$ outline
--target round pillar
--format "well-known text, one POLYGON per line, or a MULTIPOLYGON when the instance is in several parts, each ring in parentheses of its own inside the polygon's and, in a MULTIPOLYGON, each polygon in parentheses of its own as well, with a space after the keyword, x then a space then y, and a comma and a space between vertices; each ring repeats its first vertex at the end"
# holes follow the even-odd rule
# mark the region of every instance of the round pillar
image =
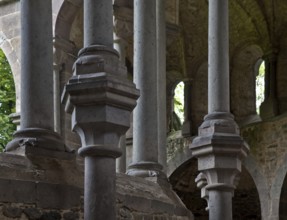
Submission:
POLYGON ((229 31, 228 24, 229 26, 228 17, 228 0, 209 0, 209 13, 208 44, 208 48, 209 52, 208 57, 209 66, 208 73, 208 113, 217 112, 229 112, 230 110, 229 101, 230 103, 229 78, 229 31))
POLYGON ((157 80, 158 90, 157 94, 158 102, 158 145, 159 163, 163 166, 163 170, 166 170, 167 164, 167 144, 166 139, 167 141, 166 133, 167 121, 166 116, 167 118, 166 109, 166 30, 165 7, 165 0, 156 0, 156 4, 157 26, 157 80))
POLYGON ((137 106, 134 111, 133 118, 133 164, 130 165, 127 173, 130 175, 146 177, 154 176, 158 176, 162 166, 158 162, 158 103, 157 96, 158 92, 157 81, 157 33, 156 0, 135 0, 134 3, 134 81, 140 91, 140 98, 138 99, 137 106))
POLYGON ((33 154, 42 150, 42 154, 47 155, 48 153, 43 153, 43 150, 62 151, 66 151, 64 144, 59 135, 54 132, 54 107, 53 84, 53 53, 52 30, 52 5, 51 1, 43 0, 21 0, 21 88, 21 117, 20 130, 14 134, 14 138, 6 147, 7 152, 13 151, 15 153, 26 154, 33 154))
POLYGON ((208 200, 209 216, 209 220, 232 220, 232 198, 235 186, 235 183, 238 179, 237 175, 240 173, 243 158, 247 156, 249 149, 247 145, 239 134, 239 129, 232 114, 230 114, 229 75, 229 51, 228 46, 229 42, 228 27, 228 0, 209 0, 209 32, 208 36, 209 44, 208 95, 208 113, 199 129, 199 134, 193 141, 190 147, 193 156, 198 158, 198 170, 203 173, 206 179, 207 185, 202 188, 202 192, 208 200))
POLYGON ((63 101, 66 105, 65 111, 72 113, 72 128, 80 135, 82 146, 78 152, 85 160, 84 207, 84 212, 85 220, 96 220, 116 219, 116 203, 115 199, 116 191, 116 160, 121 154, 121 150, 119 146, 120 137, 124 135, 129 127, 130 123, 130 113, 136 105, 136 101, 139 95, 138 90, 135 89, 135 85, 126 79, 126 69, 120 61, 118 52, 113 47, 113 33, 112 0, 84 0, 84 32, 85 37, 84 42, 85 48, 79 51, 79 56, 74 65, 74 74, 65 87, 63 101))
POLYGON ((113 4, 112 0, 84 0, 84 47, 88 47, 90 45, 103 45, 112 48, 113 46, 113 4))

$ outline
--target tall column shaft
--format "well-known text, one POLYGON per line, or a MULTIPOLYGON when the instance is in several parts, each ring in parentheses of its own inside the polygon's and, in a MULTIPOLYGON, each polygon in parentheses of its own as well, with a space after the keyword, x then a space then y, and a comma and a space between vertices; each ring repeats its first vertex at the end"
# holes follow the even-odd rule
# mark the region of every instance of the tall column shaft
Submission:
POLYGON ((96 219, 103 220, 116 220, 116 214, 115 210, 116 206, 115 201, 115 181, 116 177, 115 172, 115 158, 91 157, 87 156, 85 159, 85 196, 84 201, 85 205, 84 214, 85 220, 92 220, 96 219))
POLYGON ((119 145, 120 150, 121 148, 122 153, 121 157, 117 158, 116 163, 116 171, 120 173, 125 173, 126 171, 126 135, 122 135, 120 138, 119 145))
POLYGON ((166 29, 165 8, 165 4, 166 0, 156 0, 156 4, 157 26, 157 80, 158 90, 157 94, 158 102, 158 142, 159 152, 158 150, 159 158, 159 162, 163 167, 165 171, 167 164, 167 141, 166 143, 167 138, 166 136, 167 130, 166 125, 167 127, 166 112, 166 29))
POLYGON ((209 216, 209 220, 232 220, 232 201, 233 193, 229 191, 222 191, 218 190, 214 189, 216 190, 209 190, 208 194, 209 198, 209 210, 210 214, 209 216))
POLYGON ((157 81, 158 83, 157 72, 157 31, 156 0, 135 0, 134 3, 134 81, 140 91, 140 97, 138 100, 133 116, 133 164, 130 165, 127 173, 130 175, 146 177, 154 176, 158 176, 162 168, 158 161, 158 113, 158 101, 157 97, 158 91, 157 81))
POLYGON ((157 64, 156 62, 157 58, 156 35, 156 0, 135 0, 134 3, 134 75, 134 81, 140 91, 140 98, 138 99, 137 106, 135 109, 134 113, 133 156, 133 162, 147 161, 158 162, 158 153, 157 110, 157 64))
MULTIPOLYGON (((121 157, 117 158, 116 163, 116 171, 121 173, 125 173, 126 171, 126 135, 122 135, 120 138, 119 144, 119 148, 122 150, 122 154, 121 157)), ((125 49, 126 45, 125 41, 124 40, 120 38, 114 33, 114 43, 113 45, 114 49, 118 51, 119 55, 119 60, 123 66, 125 65, 126 51, 125 49)))
POLYGON ((232 220, 232 198, 235 186, 238 181, 238 176, 241 170, 241 163, 244 157, 246 157, 249 150, 248 146, 240 136, 238 127, 232 114, 230 114, 229 75, 229 53, 228 46, 229 42, 228 25, 228 0, 209 0, 209 43, 208 96, 208 115, 205 116, 204 121, 199 128, 198 136, 193 141, 190 147, 193 156, 198 158, 198 169, 201 173, 197 179, 205 183, 200 185, 204 198, 208 200, 209 216, 209 220, 232 220))
POLYGON ((113 1, 111 0, 84 0, 84 47, 91 45, 104 45, 111 48, 113 47, 113 5, 112 7, 113 1))
POLYGON ((54 105, 53 62, 52 20, 52 2, 49 0, 20 0, 21 8, 21 118, 20 129, 15 133, 12 141, 8 143, 5 150, 8 152, 12 151, 17 154, 41 154, 47 156, 51 154, 43 150, 66 151, 65 146, 60 136, 54 132, 54 105))
POLYGON ((230 97, 229 93, 229 44, 228 11, 228 0, 209 0, 209 32, 208 37, 209 53, 208 58, 209 65, 208 74, 208 113, 217 112, 230 112, 229 101, 230 97))
POLYGON ((30 128, 43 128, 53 130, 54 126, 53 105, 53 60, 52 37, 52 14, 51 1, 45 0, 21 0, 21 125, 21 129, 30 128))

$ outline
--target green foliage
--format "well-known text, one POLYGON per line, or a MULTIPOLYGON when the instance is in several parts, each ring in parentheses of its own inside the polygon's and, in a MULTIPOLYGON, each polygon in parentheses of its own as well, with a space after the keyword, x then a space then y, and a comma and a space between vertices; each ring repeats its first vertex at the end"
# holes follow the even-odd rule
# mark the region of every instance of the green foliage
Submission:
POLYGON ((184 84, 185 83, 181 82, 179 83, 178 83, 175 89, 174 94, 174 111, 179 118, 181 123, 182 124, 184 120, 184 84))
POLYGON ((15 126, 11 121, 12 120, 8 117, 11 113, 15 112, 15 104, 16 100, 15 95, 15 87, 12 72, 9 63, 2 50, 0 50, 0 151, 2 151, 8 142, 11 140, 13 132, 14 132, 16 127, 15 126))
POLYGON ((256 109, 258 114, 259 114, 260 106, 263 101, 264 101, 265 95, 264 96, 265 90, 265 64, 263 61, 259 68, 259 72, 257 77, 256 78, 256 109))

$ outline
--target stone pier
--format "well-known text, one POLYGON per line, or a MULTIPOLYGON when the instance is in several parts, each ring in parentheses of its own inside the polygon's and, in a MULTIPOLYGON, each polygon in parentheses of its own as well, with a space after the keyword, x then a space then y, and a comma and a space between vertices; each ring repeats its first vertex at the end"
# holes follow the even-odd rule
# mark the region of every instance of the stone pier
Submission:
POLYGON ((52 5, 51 1, 41 0, 36 1, 30 0, 23 0, 21 3, 21 87, 21 118, 20 129, 14 134, 14 138, 6 147, 6 152, 12 152, 16 154, 42 154, 47 155, 51 151, 58 151, 62 152, 66 151, 64 144, 59 135, 54 130, 54 111, 53 88, 53 54, 52 31, 52 5))
POLYGON ((72 114, 72 124, 73 130, 77 132, 81 139, 82 146, 79 150, 79 154, 85 159, 84 207, 84 212, 85 220, 97 220, 116 219, 115 187, 116 171, 115 159, 121 155, 121 151, 118 147, 121 136, 125 134, 130 125, 130 114, 135 106, 139 93, 134 84, 127 80, 126 69, 120 61, 118 52, 113 49, 113 30, 112 1, 102 0, 98 1, 90 0, 84 0, 84 48, 80 50, 77 60, 74 65, 74 71, 73 76, 66 85, 63 95, 63 101, 66 105, 66 111, 72 114))
POLYGON ((138 100, 133 116, 133 162, 129 167, 127 173, 133 176, 150 177, 158 176, 162 170, 162 166, 159 164, 158 151, 158 101, 157 97, 158 91, 157 81, 158 83, 157 72, 157 26, 156 5, 157 1, 151 0, 135 0, 134 3, 134 81, 140 91, 140 97, 138 100))
POLYGON ((207 184, 199 184, 202 189, 202 196, 208 201, 209 217, 210 220, 232 220, 232 199, 236 183, 238 180, 238 176, 241 170, 241 164, 243 159, 248 153, 248 147, 239 134, 239 130, 232 114, 230 114, 229 77, 229 55, 228 4, 228 0, 209 0, 209 28, 208 37, 209 53, 208 86, 208 115, 205 116, 203 124, 199 128, 199 132, 198 137, 194 139, 190 147, 193 156, 198 158, 198 169, 201 173, 199 178, 203 183, 206 179, 207 184))

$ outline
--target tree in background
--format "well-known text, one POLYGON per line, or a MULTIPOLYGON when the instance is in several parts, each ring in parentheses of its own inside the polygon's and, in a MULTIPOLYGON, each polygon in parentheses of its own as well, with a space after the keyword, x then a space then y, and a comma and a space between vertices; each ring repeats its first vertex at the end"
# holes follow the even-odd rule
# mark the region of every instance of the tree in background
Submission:
POLYGON ((10 120, 9 115, 14 112, 15 112, 15 105, 16 101, 15 94, 15 86, 11 69, 7 59, 5 55, 1 49, 0 52, 0 151, 4 151, 3 150, 8 142, 12 139, 12 135, 13 133, 16 129, 16 125, 12 123, 11 118, 10 120))

